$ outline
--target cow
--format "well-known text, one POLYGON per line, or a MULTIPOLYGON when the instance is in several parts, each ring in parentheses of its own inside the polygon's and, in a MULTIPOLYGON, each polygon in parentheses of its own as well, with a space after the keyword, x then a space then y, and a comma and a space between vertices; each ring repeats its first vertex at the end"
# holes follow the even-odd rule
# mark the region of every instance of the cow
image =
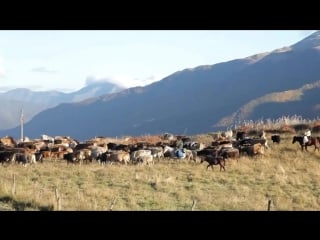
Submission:
POLYGON ((41 139, 51 143, 54 143, 54 138, 50 136, 43 134, 42 136, 41 134, 41 139))
POLYGON ((151 150, 151 154, 153 157, 153 159, 157 158, 159 162, 160 160, 160 159, 164 158, 163 148, 161 147, 149 147, 149 150, 151 150))
POLYGON ((14 160, 18 163, 20 163, 24 165, 25 166, 28 162, 27 157, 26 159, 26 154, 21 152, 17 152, 15 157, 16 159, 14 160))
POLYGON ((27 151, 23 152, 16 152, 16 162, 19 163, 23 164, 25 167, 28 163, 35 164, 36 162, 36 157, 34 152, 30 152, 27 151))
POLYGON ((148 165, 152 164, 153 166, 154 162, 153 157, 152 155, 141 155, 143 156, 139 156, 137 159, 137 163, 140 164, 140 163, 144 165, 148 165))
POLYGON ((110 161, 113 162, 117 162, 122 163, 126 165, 130 162, 130 154, 128 152, 120 150, 120 151, 115 152, 111 153, 110 157, 110 161))
POLYGON ((166 133, 163 135, 163 139, 166 140, 174 140, 174 135, 170 133, 166 133))
POLYGON ((103 147, 99 146, 93 146, 91 149, 91 159, 93 160, 97 160, 99 156, 108 150, 107 145, 103 147))
POLYGON ((130 150, 129 146, 124 144, 118 144, 110 142, 110 143, 107 144, 107 148, 111 150, 119 150, 119 151, 121 150, 127 152, 131 151, 130 150))
POLYGON ((70 163, 82 163, 78 160, 77 159, 77 158, 75 154, 76 153, 71 152, 73 153, 65 153, 63 157, 63 159, 67 161, 67 165, 70 163))
POLYGON ((221 136, 227 139, 232 139, 233 135, 233 131, 230 129, 229 130, 221 134, 221 136))
MULTIPOLYGON (((132 162, 132 163, 137 164, 135 163, 139 163, 144 159, 143 157, 145 156, 150 157, 148 156, 152 156, 152 152, 151 150, 147 150, 141 149, 142 150, 137 150, 131 153, 130 157, 132 162)), ((153 162, 153 157, 152 160, 153 162)))
MULTIPOLYGON (((259 135, 260 139, 266 140, 265 141, 264 146, 267 150, 269 147, 267 143, 266 132, 264 130, 260 133, 260 137, 259 135)), ((262 142, 261 144, 263 144, 262 142)))
POLYGON ((66 151, 60 151, 58 152, 51 152, 50 156, 52 160, 53 158, 55 162, 57 159, 63 159, 64 155, 66 151))
POLYGON ((40 154, 41 153, 43 158, 50 158, 51 156, 51 151, 45 150, 40 150, 40 154))
POLYGON ((8 136, 0 138, 0 141, 3 145, 11 147, 16 147, 17 145, 16 141, 10 136, 8 136))
POLYGON ((39 162, 43 163, 43 156, 41 152, 35 152, 35 158, 37 162, 39 162))
POLYGON ((246 139, 242 140, 238 143, 240 146, 247 145, 251 145, 251 146, 255 144, 259 143, 265 147, 266 148, 268 148, 267 141, 267 139, 255 138, 249 138, 251 139, 246 139))
POLYGON ((217 154, 214 155, 202 155, 200 156, 201 162, 201 163, 205 161, 208 163, 207 168, 207 170, 210 166, 211 167, 213 171, 213 165, 220 165, 220 171, 222 171, 222 168, 225 172, 225 160, 222 156, 218 156, 217 154))
POLYGON ((123 151, 119 150, 121 151, 108 151, 104 153, 103 153, 99 156, 98 156, 97 160, 101 163, 111 162, 109 163, 111 164, 114 162, 120 163, 124 163, 126 166, 130 161, 130 154, 127 152, 123 151))
POLYGON ((260 154, 264 154, 264 145, 263 145, 260 143, 255 143, 255 144, 248 146, 241 146, 239 150, 241 151, 239 152, 246 152, 248 156, 254 156, 260 154))
POLYGON ((7 163, 13 163, 15 162, 16 156, 15 152, 7 150, 5 151, 0 151, 0 161, 2 164, 7 163))
POLYGON ((239 149, 235 148, 231 147, 233 148, 223 148, 219 151, 219 155, 220 155, 225 159, 231 158, 233 159, 237 159, 237 163, 239 160, 240 154, 239 149))
POLYGON ((275 143, 279 144, 281 140, 280 135, 273 135, 272 134, 271 139, 273 142, 274 143, 275 143))
POLYGON ((35 153, 30 152, 26 152, 25 155, 27 162, 27 163, 36 164, 36 157, 35 153))
POLYGON ((205 147, 203 143, 193 142, 195 141, 191 141, 186 143, 184 141, 183 147, 188 149, 191 150, 201 150, 205 147))
POLYGON ((165 146, 163 152, 165 157, 177 158, 181 159, 185 159, 185 158, 189 160, 194 159, 192 160, 196 161, 196 157, 194 157, 194 155, 193 151, 184 148, 180 150, 169 146, 165 146))
POLYGON ((237 132, 236 136, 236 140, 239 141, 245 139, 245 134, 247 134, 243 131, 239 132, 237 132))

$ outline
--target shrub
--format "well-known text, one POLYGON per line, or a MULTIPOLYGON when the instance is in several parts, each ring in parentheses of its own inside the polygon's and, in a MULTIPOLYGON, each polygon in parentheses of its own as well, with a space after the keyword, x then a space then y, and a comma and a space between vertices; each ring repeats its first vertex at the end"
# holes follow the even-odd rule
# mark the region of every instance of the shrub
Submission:
POLYGON ((302 131, 306 131, 305 130, 311 127, 310 126, 309 124, 305 124, 301 123, 302 124, 296 124, 291 126, 295 129, 296 132, 302 131))

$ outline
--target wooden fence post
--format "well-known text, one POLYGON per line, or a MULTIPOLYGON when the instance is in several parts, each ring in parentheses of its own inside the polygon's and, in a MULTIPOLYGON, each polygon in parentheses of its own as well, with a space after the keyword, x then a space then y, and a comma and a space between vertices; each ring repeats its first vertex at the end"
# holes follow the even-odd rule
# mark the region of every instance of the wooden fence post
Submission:
POLYGON ((194 211, 197 201, 197 200, 194 199, 193 202, 192 209, 190 210, 194 211))
POLYGON ((15 175, 13 172, 13 176, 12 189, 12 195, 15 195, 16 193, 16 180, 15 175))
POLYGON ((112 203, 109 209, 109 211, 112 211, 114 205, 116 201, 116 198, 114 198, 112 203))
POLYGON ((61 208, 61 200, 58 190, 58 188, 55 188, 55 196, 57 204, 57 210, 59 210, 60 212, 61 208))
POLYGON ((268 206, 267 210, 270 211, 271 210, 271 206, 272 200, 268 200, 268 206))

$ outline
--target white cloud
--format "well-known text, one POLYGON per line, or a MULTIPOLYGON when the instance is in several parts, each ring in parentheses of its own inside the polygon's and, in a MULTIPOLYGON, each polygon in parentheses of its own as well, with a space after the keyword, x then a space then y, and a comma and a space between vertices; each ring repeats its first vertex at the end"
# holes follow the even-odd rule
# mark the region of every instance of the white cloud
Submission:
POLYGON ((148 77, 144 79, 138 79, 127 75, 121 74, 117 74, 108 77, 94 76, 88 76, 85 83, 88 87, 88 85, 93 84, 97 82, 105 81, 119 85, 127 88, 139 86, 145 86, 153 82, 161 80, 163 77, 163 75, 153 75, 148 77))
POLYGON ((117 83, 123 86, 128 88, 133 87, 140 86, 142 85, 140 81, 138 79, 122 74, 118 74, 110 77, 110 79, 116 83, 117 83))
POLYGON ((91 85, 98 82, 107 82, 122 86, 123 87, 132 87, 137 85, 135 84, 138 84, 136 80, 124 75, 114 75, 109 77, 95 76, 91 75, 86 78, 85 83, 86 86, 91 85))
POLYGON ((111 82, 108 78, 104 78, 99 76, 88 76, 85 81, 85 86, 88 86, 96 83, 105 82, 111 82))
POLYGON ((158 81, 164 78, 166 76, 159 74, 153 75, 146 78, 140 79, 123 74, 117 74, 109 76, 95 75, 88 75, 85 81, 85 86, 88 86, 96 83, 103 82, 108 82, 125 88, 129 88, 133 87, 142 86, 142 87, 152 83, 156 81, 158 81))

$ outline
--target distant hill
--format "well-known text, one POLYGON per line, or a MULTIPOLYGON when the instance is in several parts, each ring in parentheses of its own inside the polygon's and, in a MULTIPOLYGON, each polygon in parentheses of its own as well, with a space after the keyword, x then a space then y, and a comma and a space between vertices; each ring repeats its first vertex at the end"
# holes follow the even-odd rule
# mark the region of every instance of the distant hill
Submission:
POLYGON ((96 82, 90 84, 83 88, 77 91, 70 93, 65 93, 57 91, 32 91, 28 89, 23 88, 19 88, 8 91, 0 94, 0 99, 2 107, 0 109, 0 123, 1 121, 0 129, 5 129, 14 127, 20 124, 20 117, 21 109, 23 109, 26 123, 34 116, 40 112, 48 108, 54 107, 61 103, 64 103, 81 101, 88 98, 96 97, 110 93, 117 92, 124 89, 124 88, 115 84, 107 82, 96 82))
MULTIPOLYGON (((69 135, 79 139, 86 139, 96 135, 113 136, 155 134, 166 132, 171 132, 177 134, 195 134, 209 132, 219 129, 223 129, 245 119, 264 119, 293 114, 301 115, 305 118, 315 118, 319 115, 320 103, 319 92, 320 70, 320 32, 316 32, 296 44, 269 52, 254 55, 246 58, 234 60, 213 65, 202 66, 177 72, 159 81, 144 87, 132 88, 77 103, 62 104, 53 108, 45 110, 34 117, 25 127, 26 135, 32 137, 37 137, 41 134, 58 135, 69 135)), ((15 136, 19 135, 19 130, 16 128, 0 133, 15 136)))

